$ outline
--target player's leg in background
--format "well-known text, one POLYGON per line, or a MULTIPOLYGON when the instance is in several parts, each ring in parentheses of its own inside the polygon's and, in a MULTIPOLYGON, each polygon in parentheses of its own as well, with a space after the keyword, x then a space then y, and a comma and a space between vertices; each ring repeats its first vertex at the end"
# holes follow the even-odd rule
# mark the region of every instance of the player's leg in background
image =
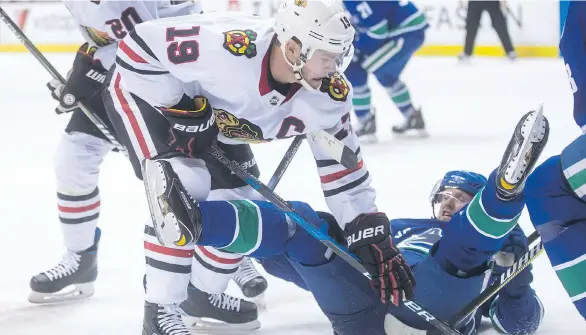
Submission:
POLYGON ((292 266, 286 254, 279 254, 268 258, 264 258, 257 260, 262 266, 265 271, 269 274, 275 277, 289 282, 294 284, 305 291, 309 291, 309 290, 303 279, 292 266))
POLYGON ((501 1, 489 1, 486 5, 486 11, 490 14, 492 25, 498 36, 502 44, 509 59, 514 60, 517 56, 514 49, 508 30, 508 26, 501 7, 502 3, 501 1))
POLYGON ((586 181, 586 169, 584 165, 586 157, 584 150, 586 146, 586 135, 583 135, 567 147, 560 156, 553 156, 540 165, 530 176, 526 186, 527 206, 532 222, 540 234, 549 259, 557 275, 567 292, 570 298, 582 316, 586 319, 586 245, 584 241, 586 234, 586 197, 584 192, 586 181))
MULTIPOLYGON (((213 327, 220 327, 232 330, 251 330, 259 327, 257 306, 253 303, 224 293, 231 278, 235 281, 246 297, 250 299, 257 298, 262 299, 262 295, 268 286, 266 279, 256 271, 252 262, 241 254, 223 251, 213 247, 197 245, 195 249, 192 267, 191 281, 188 291, 188 298, 181 306, 188 316, 184 319, 188 327, 194 330, 204 327, 209 331, 213 327), (201 318, 208 318, 228 324, 208 324, 201 318)), ((261 195, 234 174, 211 155, 207 155, 204 159, 211 175, 211 191, 208 197, 207 201, 222 200, 263 199, 261 195)), ((222 149, 231 160, 239 162, 241 166, 245 166, 248 172, 258 177, 260 172, 249 144, 229 145, 218 142, 218 146, 222 149)))
MULTIPOLYGON (((60 263, 56 266, 31 278, 31 293, 28 300, 34 303, 45 303, 90 297, 94 291, 93 284, 97 276, 97 250, 101 232, 97 226, 101 203, 98 185, 100 166, 105 156, 113 147, 98 129, 79 109, 75 109, 56 150, 54 160, 55 166, 58 215, 61 225, 66 251, 60 263)), ((104 107, 98 94, 89 104, 100 117, 105 118, 104 107)))
MULTIPOLYGON (((409 61, 413 55, 423 44, 425 37, 424 31, 416 31, 395 37, 382 46, 379 51, 387 50, 385 53, 381 52, 379 59, 371 57, 365 60, 362 64, 369 72, 373 72, 377 79, 386 90, 395 105, 404 117, 404 121, 392 127, 393 134, 401 134, 410 130, 416 130, 420 136, 426 136, 425 125, 420 108, 414 108, 411 98, 411 94, 407 86, 400 80, 400 76, 409 61)), ((377 51, 372 55, 377 55, 377 51)))
POLYGON ((356 50, 354 58, 344 73, 352 85, 354 94, 353 97, 353 106, 356 119, 356 127, 355 131, 358 136, 366 140, 375 140, 376 130, 376 117, 374 108, 371 105, 371 91, 368 82, 368 72, 363 69, 361 65, 361 61, 363 57, 360 50, 356 50))
POLYGON ((189 215, 197 205, 195 201, 206 200, 211 186, 210 175, 203 160, 187 157, 179 153, 172 153, 168 143, 170 124, 164 116, 139 97, 123 89, 119 84, 120 77, 114 67, 110 75, 114 75, 103 95, 109 118, 112 122, 120 141, 128 150, 131 163, 137 176, 142 179, 142 163, 145 162, 146 177, 154 189, 146 197, 153 197, 162 194, 167 196, 166 200, 153 199, 152 204, 166 203, 165 208, 151 208, 151 215, 158 220, 161 216, 169 219, 176 218, 174 222, 166 222, 171 227, 182 227, 181 236, 191 238, 178 239, 176 243, 165 245, 157 238, 152 220, 147 221, 144 231, 144 245, 146 264, 145 302, 143 332, 169 334, 173 328, 177 334, 189 333, 182 320, 179 304, 187 299, 187 288, 190 280, 191 268, 194 251, 193 239, 197 237, 198 232, 190 230, 196 228, 189 215), (175 224, 182 221, 188 226, 175 224))
POLYGON ((484 11, 485 1, 468 1, 467 13, 466 18, 466 29, 464 49, 463 53, 459 57, 460 60, 467 60, 472 55, 477 34, 480 24, 482 13, 484 11))

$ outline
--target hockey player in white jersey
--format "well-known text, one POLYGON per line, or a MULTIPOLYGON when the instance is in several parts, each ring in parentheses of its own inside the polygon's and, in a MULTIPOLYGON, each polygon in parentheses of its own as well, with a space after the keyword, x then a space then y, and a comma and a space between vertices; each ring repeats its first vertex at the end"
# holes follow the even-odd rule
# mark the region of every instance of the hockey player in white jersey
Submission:
MULTIPOLYGON (((100 234, 97 222, 100 211, 100 197, 97 185, 100 165, 104 157, 113 147, 110 143, 76 105, 77 101, 81 101, 109 125, 108 120, 100 94, 106 74, 106 68, 110 68, 114 62, 118 41, 127 35, 139 23, 163 17, 178 16, 202 12, 200 6, 190 1, 63 1, 78 24, 87 43, 80 48, 65 86, 53 80, 49 85, 55 98, 60 101, 57 113, 72 112, 72 117, 58 146, 55 161, 56 165, 58 208, 65 244, 67 250, 60 264, 31 278, 31 293, 28 299, 34 303, 48 303, 90 297, 94 292, 93 284, 97 276, 97 251, 100 234)), ((194 316, 203 316, 229 322, 254 322, 258 316, 255 305, 224 294, 209 294, 190 288, 190 298, 193 303, 198 302, 199 310, 194 316), (239 313, 225 307, 225 301, 237 302, 242 305, 239 313)), ((251 264, 247 263, 234 279, 248 296, 266 289, 266 281, 251 264)))
MULTIPOLYGON (((143 327, 143 334, 154 335, 188 334, 181 321, 180 301, 185 301, 195 244, 201 236, 194 210, 198 202, 207 199, 210 192, 210 174, 204 162, 214 141, 224 148, 246 141, 260 142, 326 130, 358 153, 359 143, 350 125, 351 87, 344 76, 338 73, 351 58, 351 44, 355 34, 340 0, 286 0, 281 6, 274 21, 236 13, 208 14, 144 22, 120 42, 115 66, 109 76, 109 92, 104 92, 107 111, 123 144, 129 149, 131 162, 138 174, 144 167, 144 179, 153 220, 145 229, 145 242, 147 285, 143 327)), ((315 158, 326 202, 347 236, 362 236, 359 255, 365 263, 372 264, 373 287, 382 300, 399 304, 402 297, 412 297, 414 280, 402 256, 390 239, 372 235, 372 213, 377 212, 374 189, 370 185, 371 178, 362 159, 355 168, 347 169, 333 159, 319 143, 309 142, 315 158)), ((271 241, 258 226, 241 226, 230 245, 215 251, 196 247, 195 252, 214 258, 237 259, 254 251, 262 241, 271 241)), ((261 196, 248 186, 239 194, 242 198, 257 199, 261 196)), ((257 215, 253 210, 246 215, 257 215)))

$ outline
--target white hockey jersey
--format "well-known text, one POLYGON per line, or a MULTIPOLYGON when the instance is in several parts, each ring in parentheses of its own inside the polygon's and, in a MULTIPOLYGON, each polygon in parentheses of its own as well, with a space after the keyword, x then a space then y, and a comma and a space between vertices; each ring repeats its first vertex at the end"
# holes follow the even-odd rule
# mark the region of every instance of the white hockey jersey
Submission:
POLYGON ((85 40, 92 45, 100 47, 96 53, 95 57, 101 60, 102 64, 108 69, 113 64, 117 45, 117 41, 125 37, 137 24, 154 19, 201 13, 201 5, 190 1, 162 1, 158 0, 148 1, 137 0, 131 1, 107 0, 90 1, 86 0, 68 0, 63 2, 79 25, 85 40))
MULTIPOLYGON (((349 117, 352 106, 351 86, 343 75, 336 75, 318 91, 313 92, 305 89, 296 83, 289 86, 289 91, 283 94, 275 89, 277 85, 270 74, 269 65, 272 42, 275 35, 272 21, 246 14, 229 12, 186 16, 146 22, 140 25, 120 43, 116 59, 116 67, 111 82, 110 91, 123 90, 133 93, 155 107, 170 107, 179 102, 184 93, 189 96, 202 95, 208 98, 212 107, 217 109, 216 122, 220 130, 218 140, 231 145, 243 141, 255 143, 294 136, 324 129, 341 140, 354 151, 360 153, 358 140, 350 125, 349 117)), ((342 227, 360 214, 376 211, 374 189, 370 186, 371 178, 361 158, 357 168, 346 169, 331 158, 320 145, 309 142, 316 161, 322 187, 328 206, 342 227)), ((155 147, 147 141, 139 150, 150 150, 155 147)), ((151 157, 150 152, 137 152, 138 157, 151 157)))

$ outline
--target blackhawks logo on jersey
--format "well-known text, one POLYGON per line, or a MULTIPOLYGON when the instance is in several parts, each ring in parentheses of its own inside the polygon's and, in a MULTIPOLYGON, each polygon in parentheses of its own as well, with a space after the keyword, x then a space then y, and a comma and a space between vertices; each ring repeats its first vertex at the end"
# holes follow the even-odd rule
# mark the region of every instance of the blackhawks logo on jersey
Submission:
POLYGON ((262 130, 256 125, 245 119, 239 119, 226 111, 221 109, 216 109, 216 123, 220 131, 225 137, 252 143, 268 142, 263 137, 262 130))
POLYGON ((295 5, 297 5, 297 6, 305 8, 307 5, 307 0, 295 0, 295 5))
POLYGON ((329 78, 329 80, 325 79, 322 85, 320 90, 327 93, 333 100, 338 101, 346 101, 347 97, 349 93, 349 86, 346 80, 342 75, 336 73, 329 78))
POLYGON ((251 58, 257 55, 256 45, 252 42, 257 39, 257 33, 251 30, 247 29, 248 30, 233 30, 226 32, 224 32, 225 40, 222 46, 232 54, 236 56, 240 56, 244 55, 248 58, 251 58))

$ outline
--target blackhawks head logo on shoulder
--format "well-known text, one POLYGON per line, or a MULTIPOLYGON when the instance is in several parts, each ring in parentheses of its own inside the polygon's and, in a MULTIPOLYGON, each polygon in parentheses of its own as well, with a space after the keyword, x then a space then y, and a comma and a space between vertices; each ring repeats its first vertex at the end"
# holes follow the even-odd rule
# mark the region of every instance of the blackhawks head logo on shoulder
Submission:
POLYGON ((236 56, 240 56, 244 55, 248 58, 251 58, 257 55, 256 45, 252 42, 257 39, 257 33, 251 30, 247 29, 248 30, 233 30, 226 32, 224 32, 225 40, 222 46, 232 54, 236 56))
POLYGON ((305 8, 307 5, 307 0, 295 0, 295 5, 297 5, 297 6, 305 8))
POLYGON ((334 73, 330 78, 324 80, 320 89, 320 91, 328 93, 331 98, 336 101, 346 101, 347 97, 349 93, 349 86, 346 80, 343 76, 338 73, 334 73))

